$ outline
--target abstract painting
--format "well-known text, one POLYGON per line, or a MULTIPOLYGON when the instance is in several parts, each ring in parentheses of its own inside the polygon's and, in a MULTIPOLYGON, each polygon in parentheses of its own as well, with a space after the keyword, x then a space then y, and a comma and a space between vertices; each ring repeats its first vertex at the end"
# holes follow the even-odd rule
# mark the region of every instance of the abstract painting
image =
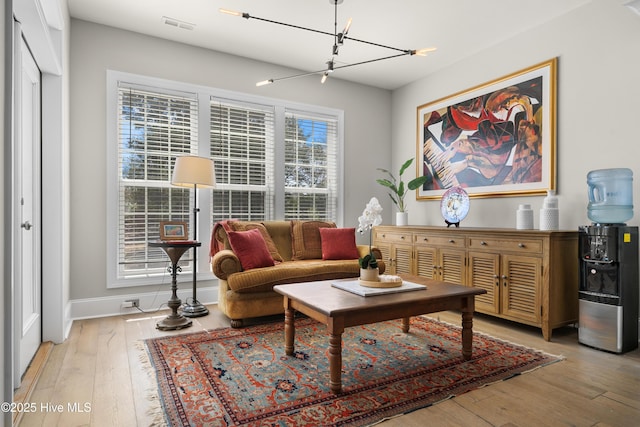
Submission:
POLYGON ((555 123, 556 81, 557 58, 553 59, 481 85, 418 107, 417 112, 417 158, 422 160, 418 165, 417 174, 429 177, 427 181, 417 192, 417 199, 439 199, 446 190, 453 187, 463 187, 471 197, 485 197, 545 194, 547 190, 555 190, 556 160, 555 123))

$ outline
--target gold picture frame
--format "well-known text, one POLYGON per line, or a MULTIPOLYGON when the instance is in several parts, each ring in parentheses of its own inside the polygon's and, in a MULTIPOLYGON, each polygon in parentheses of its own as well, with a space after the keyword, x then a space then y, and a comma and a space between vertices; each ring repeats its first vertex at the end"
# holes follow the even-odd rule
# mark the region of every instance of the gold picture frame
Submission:
POLYGON ((417 200, 440 199, 446 190, 453 187, 463 187, 470 197, 489 197, 546 194, 547 190, 556 190, 556 89, 557 57, 520 71, 438 100, 417 107, 417 159, 417 176, 427 175, 430 179, 415 192, 417 200))
POLYGON ((188 232, 187 223, 182 221, 161 221, 160 224, 160 240, 165 241, 186 240, 188 239, 187 234, 188 232))

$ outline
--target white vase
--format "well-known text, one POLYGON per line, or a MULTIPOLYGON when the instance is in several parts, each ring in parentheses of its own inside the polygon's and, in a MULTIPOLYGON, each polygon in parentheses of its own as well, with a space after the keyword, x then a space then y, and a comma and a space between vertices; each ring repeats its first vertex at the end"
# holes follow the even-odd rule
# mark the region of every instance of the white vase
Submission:
POLYGON ((540 230, 559 230, 559 217, 558 200, 555 195, 555 191, 549 190, 543 202, 543 206, 540 210, 540 230))
POLYGON ((523 230, 529 229, 533 229, 533 211, 530 204, 520 204, 516 214, 516 228, 523 230))
POLYGON ((361 268, 360 271, 360 280, 366 281, 373 282, 379 281, 379 270, 376 266, 376 268, 361 268))
POLYGON ((397 212, 396 215, 396 225, 399 226, 404 226, 408 225, 408 212, 397 212))

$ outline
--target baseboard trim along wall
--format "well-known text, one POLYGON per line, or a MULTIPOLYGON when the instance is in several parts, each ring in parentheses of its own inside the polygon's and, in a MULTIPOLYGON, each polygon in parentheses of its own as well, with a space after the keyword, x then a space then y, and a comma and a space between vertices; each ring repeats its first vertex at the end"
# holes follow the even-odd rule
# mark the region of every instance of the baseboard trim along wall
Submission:
MULTIPOLYGON (((123 308, 122 305, 125 300, 136 298, 140 300, 140 309, 150 314, 160 313, 159 309, 164 311, 168 310, 166 304, 171 295, 169 289, 158 292, 154 292, 106 297, 82 299, 71 300, 64 313, 68 315, 69 322, 65 326, 65 339, 67 339, 73 320, 113 316, 117 315, 141 313, 137 308, 123 308)), ((204 304, 213 304, 217 303, 218 297, 218 285, 215 286, 198 288, 197 291, 198 300, 204 304)), ((179 298, 184 302, 192 296, 192 289, 179 289, 177 293, 179 298)), ((638 320, 638 327, 640 332, 640 317, 638 320)), ((578 327, 577 322, 574 327, 578 327)), ((640 343, 640 333, 639 338, 640 343)))
MULTIPOLYGON (((154 292, 104 297, 70 300, 70 316, 71 320, 75 320, 91 318, 105 317, 117 315, 140 313, 141 310, 150 314, 168 310, 166 303, 171 296, 170 290, 166 289, 159 292, 154 292), (123 308, 123 302, 132 299, 139 299, 139 308, 123 308)), ((218 286, 197 288, 197 298, 203 304, 210 304, 217 303, 218 295, 218 286)), ((192 297, 192 288, 187 289, 180 289, 176 292, 183 303, 192 297)))

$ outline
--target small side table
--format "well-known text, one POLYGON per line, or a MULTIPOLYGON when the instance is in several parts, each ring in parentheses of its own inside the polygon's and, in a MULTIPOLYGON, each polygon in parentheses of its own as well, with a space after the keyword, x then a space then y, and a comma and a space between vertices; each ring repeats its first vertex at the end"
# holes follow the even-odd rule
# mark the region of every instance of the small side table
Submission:
POLYGON ((178 313, 178 309, 181 305, 182 301, 177 297, 177 273, 182 270, 178 263, 181 257, 187 250, 201 246, 201 243, 196 241, 151 241, 148 246, 162 248, 169 257, 172 264, 168 269, 172 276, 172 280, 171 287, 172 295, 167 304, 172 311, 166 318, 157 323, 156 328, 160 330, 176 330, 186 328, 192 326, 192 321, 178 313))

